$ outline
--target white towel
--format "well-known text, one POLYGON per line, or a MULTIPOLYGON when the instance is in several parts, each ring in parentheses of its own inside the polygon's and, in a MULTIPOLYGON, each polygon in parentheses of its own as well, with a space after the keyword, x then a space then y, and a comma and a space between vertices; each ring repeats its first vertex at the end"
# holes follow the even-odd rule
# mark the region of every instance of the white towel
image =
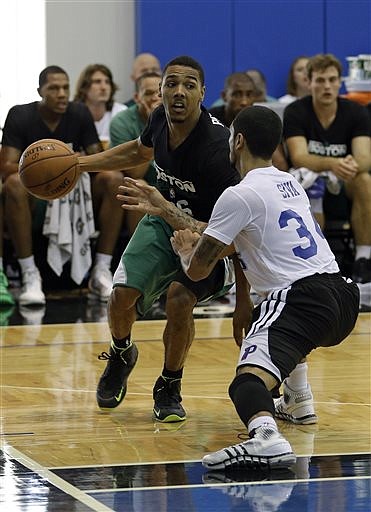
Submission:
POLYGON ((69 194, 62 198, 49 201, 46 210, 43 228, 43 234, 49 238, 47 257, 48 264, 58 276, 62 273, 63 267, 66 262, 71 260, 71 277, 77 284, 81 283, 90 267, 92 262, 90 243, 90 239, 95 230, 91 192, 90 177, 88 173, 82 173, 75 187, 69 194))
POLYGON ((297 179, 304 189, 310 188, 319 177, 324 177, 326 180, 326 185, 329 192, 335 195, 339 194, 341 190, 341 181, 336 177, 332 171, 323 171, 319 173, 304 167, 298 168, 292 168, 288 171, 297 179))

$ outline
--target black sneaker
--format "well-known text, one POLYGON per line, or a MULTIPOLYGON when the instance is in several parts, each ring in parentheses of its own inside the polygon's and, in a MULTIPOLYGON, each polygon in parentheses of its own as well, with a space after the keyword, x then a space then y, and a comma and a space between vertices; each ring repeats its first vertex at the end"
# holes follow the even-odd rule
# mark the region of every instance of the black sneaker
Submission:
POLYGON ((97 358, 101 360, 108 360, 106 368, 101 377, 97 387, 96 397, 99 408, 115 408, 120 404, 126 395, 127 387, 127 380, 136 363, 138 356, 138 349, 133 342, 128 348, 122 349, 117 348, 111 341, 110 353, 102 352, 97 358))
POLYGON ((352 280, 356 283, 367 283, 371 281, 371 259, 360 258, 355 261, 353 265, 352 280))
POLYGON ((181 404, 182 398, 180 394, 181 384, 181 379, 165 380, 161 375, 154 384, 153 393, 154 405, 153 412, 155 420, 161 422, 173 422, 184 421, 186 418, 186 413, 181 404))

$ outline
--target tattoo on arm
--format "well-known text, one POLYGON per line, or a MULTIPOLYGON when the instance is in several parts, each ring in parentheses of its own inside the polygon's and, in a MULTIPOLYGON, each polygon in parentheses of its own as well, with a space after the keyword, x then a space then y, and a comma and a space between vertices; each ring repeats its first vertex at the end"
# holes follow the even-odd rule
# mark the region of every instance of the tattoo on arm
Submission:
POLYGON ((196 249, 194 256, 202 265, 209 267, 216 263, 225 248, 225 244, 213 238, 212 238, 205 235, 201 242, 196 249))
POLYGON ((203 222, 195 219, 188 214, 177 207, 173 203, 169 203, 168 207, 164 213, 163 217, 165 221, 169 224, 176 230, 184 229, 188 228, 192 231, 201 234, 208 224, 203 222))

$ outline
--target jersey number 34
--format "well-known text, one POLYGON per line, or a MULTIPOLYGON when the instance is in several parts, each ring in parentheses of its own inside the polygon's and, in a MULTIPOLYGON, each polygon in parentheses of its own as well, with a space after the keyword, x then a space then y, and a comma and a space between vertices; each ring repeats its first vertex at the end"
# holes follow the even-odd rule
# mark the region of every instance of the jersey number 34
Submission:
MULTIPOLYGON (((301 216, 291 209, 288 209, 281 212, 278 222, 281 229, 283 229, 288 226, 288 222, 293 219, 297 222, 298 226, 296 230, 298 234, 299 238, 306 239, 310 243, 306 247, 300 246, 302 245, 295 246, 292 250, 295 256, 303 259, 307 259, 317 254, 317 245, 312 235, 304 221, 301 216)), ((317 233, 323 238, 325 238, 318 224, 315 219, 313 219, 315 228, 317 233)))

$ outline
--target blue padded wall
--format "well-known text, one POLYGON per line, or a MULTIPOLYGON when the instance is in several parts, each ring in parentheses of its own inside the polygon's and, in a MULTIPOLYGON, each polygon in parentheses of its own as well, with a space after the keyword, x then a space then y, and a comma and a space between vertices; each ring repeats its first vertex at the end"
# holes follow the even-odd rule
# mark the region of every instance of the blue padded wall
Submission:
POLYGON ((371 0, 163 0, 136 0, 136 52, 150 51, 159 57, 162 65, 177 55, 188 54, 199 60, 205 69, 207 90, 205 105, 209 106, 219 95, 226 77, 229 73, 250 68, 259 68, 266 74, 269 94, 277 97, 284 94, 287 74, 291 62, 297 55, 311 55, 322 52, 332 52, 344 63, 344 74, 347 74, 346 56, 371 53, 371 0))
POLYGON ((163 66, 173 58, 180 55, 189 55, 198 60, 204 69, 206 78, 206 90, 205 105, 211 103, 219 96, 223 86, 223 78, 233 71, 233 2, 226 0, 211 1, 199 0, 182 1, 178 0, 138 0, 136 6, 136 53, 149 52, 156 54, 163 66))

